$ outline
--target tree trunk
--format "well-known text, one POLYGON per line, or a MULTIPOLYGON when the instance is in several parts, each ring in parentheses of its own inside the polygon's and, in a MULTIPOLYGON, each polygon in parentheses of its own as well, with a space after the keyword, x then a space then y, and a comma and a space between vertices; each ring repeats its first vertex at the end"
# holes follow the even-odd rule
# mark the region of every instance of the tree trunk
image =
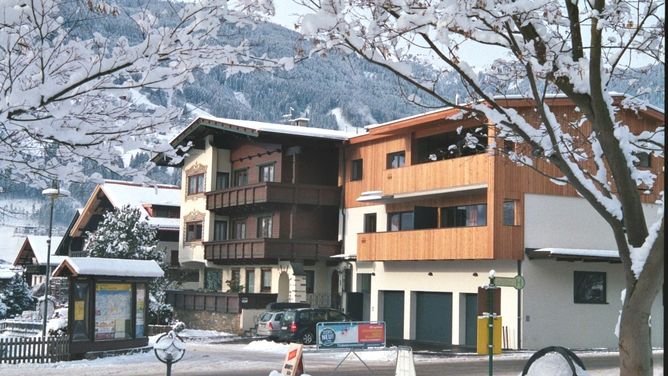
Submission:
POLYGON ((644 309, 638 309, 629 305, 626 306, 623 312, 620 324, 620 335, 619 339, 620 357, 620 376, 651 376, 653 372, 653 368, 650 327, 648 323, 651 307, 650 302, 650 310, 644 309))

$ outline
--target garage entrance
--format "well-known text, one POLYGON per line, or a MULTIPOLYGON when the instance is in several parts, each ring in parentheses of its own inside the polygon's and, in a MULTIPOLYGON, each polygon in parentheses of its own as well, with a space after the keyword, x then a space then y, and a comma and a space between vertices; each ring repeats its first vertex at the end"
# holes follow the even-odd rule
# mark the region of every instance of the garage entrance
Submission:
POLYGON ((416 341, 435 342, 448 344, 452 344, 452 293, 418 292, 416 295, 416 341))

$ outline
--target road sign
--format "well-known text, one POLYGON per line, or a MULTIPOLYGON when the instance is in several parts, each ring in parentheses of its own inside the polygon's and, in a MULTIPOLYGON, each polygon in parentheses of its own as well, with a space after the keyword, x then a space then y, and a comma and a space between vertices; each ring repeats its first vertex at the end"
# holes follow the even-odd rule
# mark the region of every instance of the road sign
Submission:
POLYGON ((525 279, 520 275, 513 277, 494 277, 494 284, 497 286, 509 287, 513 287, 518 290, 524 289, 525 285, 525 279))

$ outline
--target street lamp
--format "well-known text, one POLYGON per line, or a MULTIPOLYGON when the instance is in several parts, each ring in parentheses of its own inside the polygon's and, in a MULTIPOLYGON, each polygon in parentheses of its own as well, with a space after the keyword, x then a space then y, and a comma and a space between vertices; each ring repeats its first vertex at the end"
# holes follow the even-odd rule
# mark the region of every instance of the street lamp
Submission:
POLYGON ((52 184, 52 188, 47 188, 42 191, 42 195, 48 197, 50 201, 49 232, 48 231, 47 248, 46 273, 43 317, 42 336, 46 338, 47 322, 47 307, 49 291, 50 269, 50 258, 51 248, 52 230, 53 220, 54 202, 56 198, 69 196, 69 191, 63 189, 59 189, 57 181, 54 180, 52 184))
POLYGON ((168 333, 165 333, 157 339, 154 345, 154 350, 156 358, 167 365, 167 376, 171 376, 171 370, 172 364, 181 360, 185 353, 185 345, 182 339, 173 330, 168 333))

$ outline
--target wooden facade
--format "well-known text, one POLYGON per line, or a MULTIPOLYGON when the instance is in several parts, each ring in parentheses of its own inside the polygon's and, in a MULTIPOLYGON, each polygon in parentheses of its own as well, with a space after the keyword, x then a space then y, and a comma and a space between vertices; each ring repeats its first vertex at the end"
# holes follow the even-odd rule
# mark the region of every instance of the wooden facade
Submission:
MULTIPOLYGON (((489 147, 467 156, 425 159, 425 145, 429 145, 428 137, 444 139, 446 134, 463 134, 486 128, 487 145, 504 145, 502 140, 495 137, 495 127, 473 119, 459 119, 458 110, 448 109, 397 121, 370 129, 368 134, 350 139, 338 177, 344 184, 344 204, 347 209, 384 205, 387 213, 413 210, 417 206, 426 206, 438 210, 439 221, 429 229, 357 234, 357 261, 366 261, 499 259, 520 260, 524 257, 524 194, 529 193, 576 197, 578 193, 569 185, 557 184, 530 168, 519 166, 489 147), (443 228, 440 218, 447 205, 462 205, 485 204, 487 220, 485 226, 443 228), (404 166, 390 168, 388 157, 403 151, 404 166), (504 224, 504 204, 507 209, 513 204, 514 220, 512 224, 504 224), (353 163, 364 166, 360 177, 352 175, 353 163), (376 195, 375 199, 364 199, 364 192, 376 195)), ((638 114, 622 110, 620 116, 635 130, 653 130, 664 121, 663 114, 652 109, 638 114)), ((551 103, 552 109, 563 121, 574 122, 582 116, 566 99, 556 99, 551 103)), ((521 100, 502 104, 514 108, 530 121, 538 119, 529 101, 521 100)), ((663 179, 658 179, 653 189, 641 192, 644 203, 654 202, 663 188, 663 179)), ((558 179, 563 174, 543 160, 538 160, 535 165, 537 169, 558 179)), ((662 174, 662 163, 652 158, 651 171, 658 175, 662 174)), ((586 140, 577 140, 586 151, 588 147, 586 140)))
POLYGON ((340 253, 337 237, 338 209, 341 202, 341 191, 336 177, 342 140, 311 137, 271 131, 240 132, 241 128, 217 123, 215 128, 204 119, 178 142, 192 141, 200 156, 188 161, 190 167, 184 170, 186 177, 202 173, 209 179, 224 175, 220 181, 206 183, 206 192, 190 194, 185 186, 185 201, 204 199, 205 207, 195 209, 199 214, 186 214, 184 221, 188 224, 201 222, 203 226, 210 226, 201 239, 190 241, 185 237, 184 245, 192 248, 204 246, 204 260, 219 265, 269 265, 284 261, 304 262, 325 261, 331 256, 340 253), (226 227, 223 231, 215 228, 216 224, 226 227))

